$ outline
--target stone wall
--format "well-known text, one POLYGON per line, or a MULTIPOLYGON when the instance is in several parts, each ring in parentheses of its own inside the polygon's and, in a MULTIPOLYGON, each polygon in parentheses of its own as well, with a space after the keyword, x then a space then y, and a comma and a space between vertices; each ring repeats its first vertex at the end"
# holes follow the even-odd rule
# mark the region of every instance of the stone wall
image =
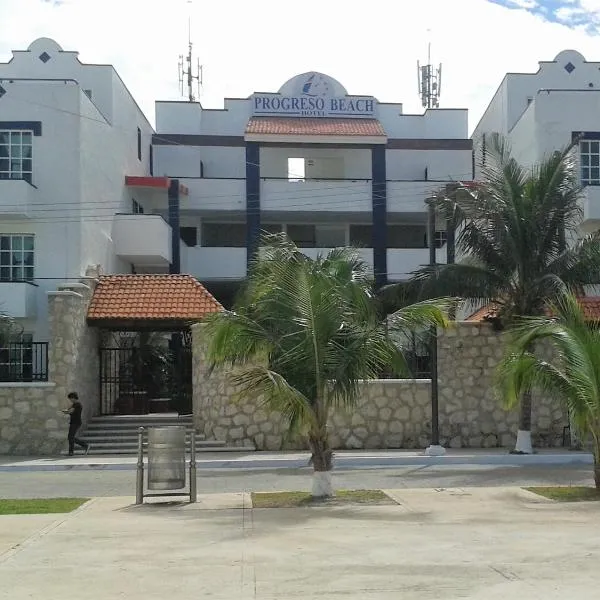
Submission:
POLYGON ((25 384, 17 383, 0 383, 0 454, 23 455, 51 455, 59 453, 66 448, 68 417, 59 411, 70 406, 66 396, 71 391, 77 391, 84 407, 84 421, 97 412, 99 407, 97 376, 98 372, 98 355, 97 332, 86 325, 87 308, 93 291, 93 279, 84 284, 73 284, 61 287, 58 291, 49 293, 50 338, 48 363, 49 369, 49 382, 25 384))
MULTIPOLYGON (((440 433, 445 444, 455 448, 466 447, 509 447, 515 444, 518 422, 518 410, 506 411, 494 393, 493 384, 494 372, 505 350, 505 334, 494 332, 489 324, 463 322, 439 335, 438 355, 439 404, 440 408, 440 433)), ((568 423, 567 413, 563 405, 554 399, 533 395, 532 436, 534 445, 540 447, 556 447, 562 444, 563 429, 568 423)))
MULTIPOLYGON (((438 348, 438 371, 441 444, 452 448, 513 446, 516 437, 517 412, 505 410, 495 396, 492 386, 492 376, 504 349, 503 334, 494 333, 488 324, 459 323, 454 328, 440 333, 438 348)), ((332 444, 337 448, 424 448, 430 443, 431 419, 430 380, 375 380, 363 383, 361 396, 357 405, 351 412, 338 411, 331 416, 329 427, 332 444)), ((268 412, 251 401, 236 399, 230 371, 216 370, 209 376, 204 358, 204 342, 201 324, 193 327, 194 361, 194 413, 197 427, 210 439, 220 439, 232 445, 253 445, 258 449, 272 450, 305 448, 301 439, 287 439, 280 415, 268 412)), ((533 432, 534 443, 539 446, 559 446, 562 442, 563 427, 569 422, 564 408, 557 401, 534 397, 533 432)))

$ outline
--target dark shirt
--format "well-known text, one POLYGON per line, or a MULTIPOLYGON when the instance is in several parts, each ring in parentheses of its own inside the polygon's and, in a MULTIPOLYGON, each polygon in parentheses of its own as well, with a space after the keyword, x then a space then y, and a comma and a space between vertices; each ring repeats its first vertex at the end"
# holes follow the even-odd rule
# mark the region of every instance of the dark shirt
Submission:
POLYGON ((70 415, 70 425, 82 425, 82 404, 77 401, 72 404, 72 411, 70 415))

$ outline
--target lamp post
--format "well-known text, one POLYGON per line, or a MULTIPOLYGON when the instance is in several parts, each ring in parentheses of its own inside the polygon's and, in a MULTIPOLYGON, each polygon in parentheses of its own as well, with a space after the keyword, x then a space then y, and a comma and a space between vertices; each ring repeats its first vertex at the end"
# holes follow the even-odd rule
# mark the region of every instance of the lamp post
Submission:
MULTIPOLYGON (((440 445, 439 428, 438 364, 437 357, 437 326, 433 325, 430 330, 430 351, 431 373, 431 442, 424 452, 425 456, 441 456, 445 454, 445 448, 440 445)), ((429 262, 430 266, 436 266, 436 247, 435 243, 436 223, 436 215, 434 199, 429 199, 428 204, 428 228, 429 262)))

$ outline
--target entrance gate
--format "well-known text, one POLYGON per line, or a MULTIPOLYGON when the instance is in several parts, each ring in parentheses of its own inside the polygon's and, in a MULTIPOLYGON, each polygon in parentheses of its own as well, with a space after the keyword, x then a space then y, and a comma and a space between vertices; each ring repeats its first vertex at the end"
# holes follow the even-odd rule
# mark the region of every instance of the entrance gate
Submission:
POLYGON ((125 414, 146 414, 156 412, 176 412, 180 414, 192 414, 192 359, 191 332, 185 331, 173 335, 168 344, 162 347, 142 344, 138 345, 100 347, 100 389, 101 411, 102 415, 125 414))

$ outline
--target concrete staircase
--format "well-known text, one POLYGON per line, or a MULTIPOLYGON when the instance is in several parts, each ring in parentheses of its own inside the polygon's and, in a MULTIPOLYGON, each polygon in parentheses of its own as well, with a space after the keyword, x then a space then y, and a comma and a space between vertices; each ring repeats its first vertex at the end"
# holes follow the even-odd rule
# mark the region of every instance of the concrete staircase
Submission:
MULTIPOLYGON (((93 417, 87 424, 84 430, 79 432, 78 438, 91 444, 89 455, 136 455, 138 447, 138 431, 140 427, 148 428, 166 426, 185 426, 188 432, 192 430, 193 424, 192 417, 166 413, 165 414, 104 416, 93 417)), ((206 440, 203 434, 196 433, 196 453, 209 452, 242 452, 255 451, 255 447, 228 447, 221 441, 206 440)), ((190 449, 190 439, 187 435, 186 445, 188 453, 190 449)), ((75 454, 79 454, 80 450, 77 446, 75 454)), ((146 446, 146 434, 144 440, 144 449, 146 446)))

